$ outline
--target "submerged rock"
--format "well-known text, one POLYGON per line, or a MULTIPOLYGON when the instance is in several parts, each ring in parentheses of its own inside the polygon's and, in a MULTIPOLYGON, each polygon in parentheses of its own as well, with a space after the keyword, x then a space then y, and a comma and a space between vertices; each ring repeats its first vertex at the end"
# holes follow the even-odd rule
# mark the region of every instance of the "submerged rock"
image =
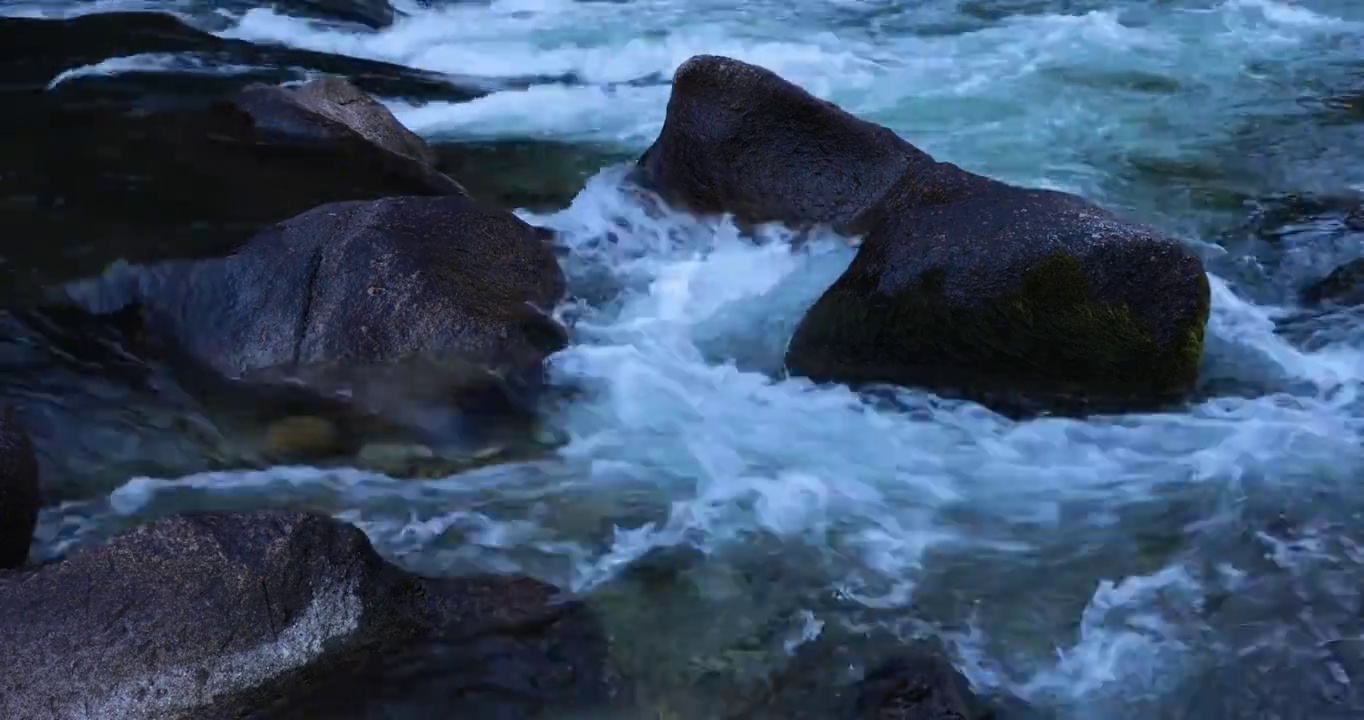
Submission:
POLYGON ((566 331, 546 314, 565 292, 565 280, 554 256, 536 230, 509 213, 462 197, 406 198, 327 204, 264 231, 233 256, 120 268, 106 276, 60 288, 55 297, 101 315, 138 307, 149 332, 166 338, 195 365, 204 366, 225 377, 258 384, 301 384, 330 394, 383 405, 385 396, 422 393, 438 403, 454 401, 471 412, 517 404, 518 390, 538 385, 544 357, 566 345, 566 331), (381 389, 371 393, 355 385, 372 382, 381 389))
POLYGON ((1302 301, 1309 305, 1319 305, 1325 303, 1351 306, 1364 305, 1364 257, 1346 263, 1336 268, 1326 277, 1306 287, 1301 294, 1302 301))
POLYGON ((999 717, 998 704, 1012 706, 1008 717, 1027 717, 1027 707, 1010 698, 986 698, 975 695, 967 678, 953 665, 940 642, 919 640, 908 645, 889 635, 844 632, 826 629, 819 637, 799 646, 785 667, 770 678, 767 696, 756 704, 731 716, 764 720, 827 720, 835 717, 862 720, 994 720, 999 717))
POLYGON ((0 570, 18 567, 27 560, 41 502, 38 466, 33 446, 15 411, 7 406, 0 406, 0 570))
POLYGON ((740 221, 822 225, 865 238, 854 262, 802 319, 785 357, 790 371, 822 381, 919 385, 980 400, 1008 412, 1055 410, 1075 412, 1161 405, 1185 397, 1197 379, 1211 294, 1201 262, 1181 244, 1149 228, 1119 219, 1073 194, 1015 187, 936 161, 885 128, 860 120, 764 69, 723 57, 697 56, 678 68, 662 134, 639 162, 636 178, 669 202, 696 212, 732 212, 740 221))
POLYGON ((859 695, 857 701, 857 717, 863 720, 977 720, 968 702, 971 695, 968 681, 944 656, 928 652, 914 652, 890 659, 869 672, 859 685, 859 695))
POLYGON ((605 641, 593 617, 578 602, 558 600, 555 587, 515 576, 426 579, 409 574, 379 558, 361 531, 325 517, 291 513, 261 512, 176 517, 152 523, 50 565, 0 575, 0 656, 7 670, 0 682, 0 715, 9 718, 81 717, 162 720, 248 717, 364 717, 397 695, 422 698, 451 717, 525 717, 548 708, 592 704, 606 698, 605 641))

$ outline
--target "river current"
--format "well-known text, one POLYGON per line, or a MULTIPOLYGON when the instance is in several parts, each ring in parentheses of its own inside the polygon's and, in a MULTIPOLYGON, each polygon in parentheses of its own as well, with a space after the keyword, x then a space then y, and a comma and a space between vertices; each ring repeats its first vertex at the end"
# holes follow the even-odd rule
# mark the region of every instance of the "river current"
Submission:
MULTIPOLYGON (((642 151, 662 126, 672 70, 694 53, 722 54, 763 65, 963 168, 1016 183, 1072 191, 1171 232, 1194 247, 1209 268, 1213 300, 1199 394, 1177 413, 1013 421, 978 406, 904 388, 864 393, 782 377, 782 351, 802 313, 850 262, 854 250, 843 237, 792 238, 770 227, 754 242, 730 225, 650 212, 622 187, 623 166, 603 167, 564 210, 520 213, 561 233, 572 298, 558 312, 573 328, 573 345, 550 360, 553 379, 579 392, 544 407, 542 432, 563 442, 550 456, 430 480, 396 479, 356 469, 296 466, 129 479, 110 495, 46 511, 39 536, 49 549, 176 509, 304 505, 359 523, 384 553, 417 570, 523 570, 590 596, 613 635, 613 654, 656 703, 638 717, 720 718, 784 654, 823 635, 936 636, 982 695, 1019 698, 1032 718, 1364 718, 1364 448, 1364 336, 1358 312, 1303 309, 1297 290, 1364 252, 1364 227, 1329 209, 1364 191, 1364 5, 1346 0, 810 0, 727 3, 714 0, 525 0, 397 5, 411 14, 380 32, 292 17, 287 7, 219 10, 204 2, 89 3, 7 3, 5 14, 67 14, 130 8, 170 9, 221 36, 386 61, 439 73, 532 80, 465 103, 385 99, 404 123, 430 140, 549 139, 642 151), (675 570, 664 591, 649 567, 675 570), (1304 211, 1302 197, 1338 199, 1304 211)), ((234 73, 194 58, 140 54, 67 70, 67 76, 139 72, 234 73)))

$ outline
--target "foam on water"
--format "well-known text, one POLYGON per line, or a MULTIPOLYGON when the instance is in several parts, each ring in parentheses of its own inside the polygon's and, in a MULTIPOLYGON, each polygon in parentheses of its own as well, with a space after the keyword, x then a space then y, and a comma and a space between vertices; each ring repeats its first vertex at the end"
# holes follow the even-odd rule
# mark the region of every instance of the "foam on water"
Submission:
POLYGON ((144 53, 134 55, 111 58, 95 63, 65 70, 52 79, 46 89, 51 90, 66 82, 85 77, 113 76, 132 73, 180 73, 214 75, 225 75, 246 74, 265 69, 257 66, 222 64, 213 59, 190 53, 144 53))

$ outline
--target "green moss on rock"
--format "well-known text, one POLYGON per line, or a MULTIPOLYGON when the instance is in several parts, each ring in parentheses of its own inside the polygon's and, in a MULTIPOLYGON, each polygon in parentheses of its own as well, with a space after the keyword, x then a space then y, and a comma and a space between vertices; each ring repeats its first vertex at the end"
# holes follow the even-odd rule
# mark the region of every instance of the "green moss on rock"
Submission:
POLYGON ((819 380, 928 386, 978 399, 1006 411, 1038 404, 1061 412, 1164 403, 1184 396, 1196 381, 1208 311, 1206 300, 1197 313, 1199 321, 1173 335, 1179 342, 1161 342, 1154 328, 1127 306, 1096 300, 1083 264, 1073 256, 1060 251, 1044 258, 1023 276, 1015 293, 963 303, 945 294, 946 271, 937 267, 924 272, 903 291, 890 296, 878 290, 878 273, 848 271, 815 305, 799 325, 786 356, 791 371, 819 380))

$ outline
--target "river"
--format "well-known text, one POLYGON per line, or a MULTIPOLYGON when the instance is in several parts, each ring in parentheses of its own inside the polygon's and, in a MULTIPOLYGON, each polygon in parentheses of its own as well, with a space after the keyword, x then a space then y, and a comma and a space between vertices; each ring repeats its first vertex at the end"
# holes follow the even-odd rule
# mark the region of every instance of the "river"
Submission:
MULTIPOLYGON (((1014 421, 977 406, 907 389, 865 394, 781 376, 782 351, 802 313, 852 260, 847 239, 826 236, 795 243, 772 227, 756 243, 725 224, 647 212, 621 185, 623 165, 602 167, 564 209, 521 209, 524 218, 560 231, 572 297, 558 312, 573 328, 572 346, 550 359, 553 378, 582 392, 544 407, 541 432, 563 441, 549 456, 415 482, 353 468, 284 466, 177 474, 150 463, 109 494, 46 510, 39 540, 52 553, 73 540, 178 509, 306 505, 360 524, 384 553, 419 571, 521 570, 592 596, 614 638, 613 653, 661 708, 646 717, 721 718, 781 654, 820 634, 935 635, 982 695, 1018 698, 1039 718, 1364 718, 1364 447, 1364 335, 1359 312, 1303 309, 1297 290, 1364 252, 1364 223, 1350 219, 1364 181, 1364 5, 1347 0, 749 0, 498 1, 397 6, 412 13, 379 32, 290 16, 288 7, 221 10, 194 1, 7 3, 5 14, 97 12, 128 7, 170 9, 225 37, 380 60, 431 72, 526 80, 466 103, 385 98, 400 120, 428 139, 451 142, 530 138, 642 151, 662 126, 672 70, 694 53, 723 54, 759 64, 969 170, 1017 183, 1073 191, 1183 238, 1208 266, 1214 299, 1198 395, 1177 413, 1014 421), (676 570, 663 590, 647 566, 676 570)), ((205 73, 234 71, 149 53, 68 70, 109 75, 147 68, 205 73)))

